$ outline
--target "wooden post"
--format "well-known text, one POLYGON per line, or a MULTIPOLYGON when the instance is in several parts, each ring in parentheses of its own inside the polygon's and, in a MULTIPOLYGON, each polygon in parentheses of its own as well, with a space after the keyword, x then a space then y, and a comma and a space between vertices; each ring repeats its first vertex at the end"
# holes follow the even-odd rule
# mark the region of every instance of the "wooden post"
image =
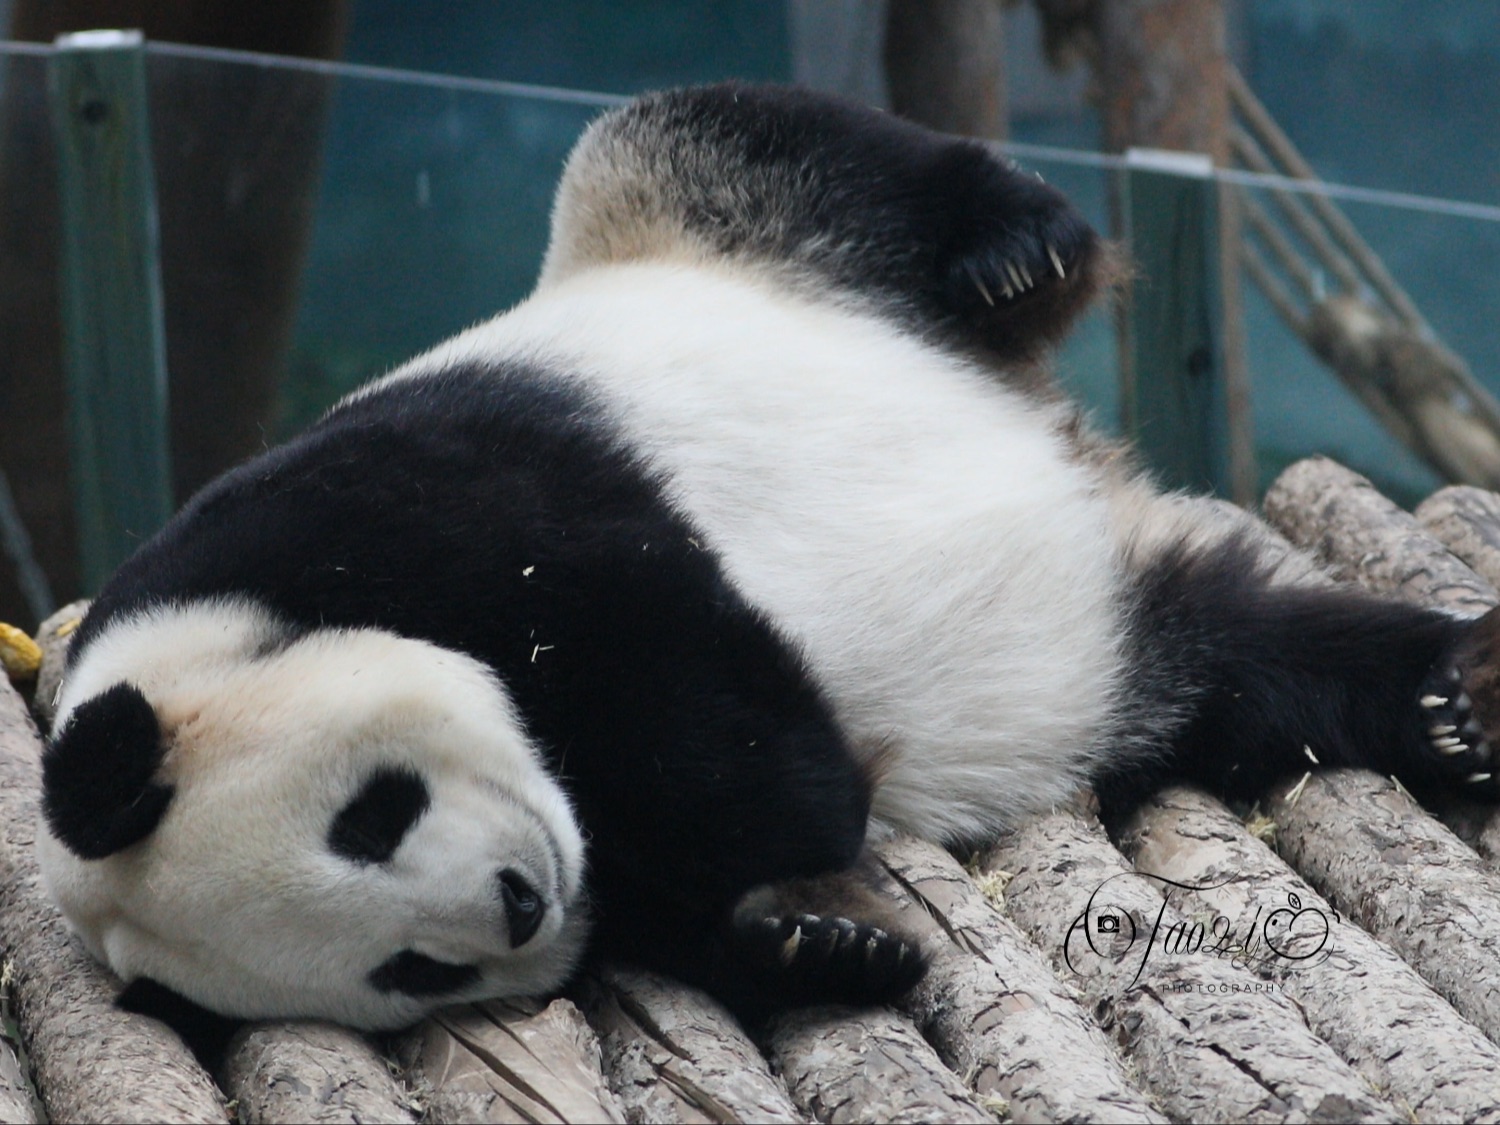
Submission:
POLYGON ((1211 158, 1197 154, 1131 148, 1119 187, 1123 232, 1138 271, 1128 295, 1122 320, 1122 411, 1125 430, 1166 486, 1230 493, 1225 389, 1217 330, 1218 277, 1216 189, 1211 158))
POLYGON ((101 31, 60 35, 51 64, 50 89, 62 222, 61 291, 74 489, 84 585, 93 592, 140 541, 164 524, 172 509, 167 441, 167 387, 157 219, 146 113, 143 38, 139 32, 101 31))

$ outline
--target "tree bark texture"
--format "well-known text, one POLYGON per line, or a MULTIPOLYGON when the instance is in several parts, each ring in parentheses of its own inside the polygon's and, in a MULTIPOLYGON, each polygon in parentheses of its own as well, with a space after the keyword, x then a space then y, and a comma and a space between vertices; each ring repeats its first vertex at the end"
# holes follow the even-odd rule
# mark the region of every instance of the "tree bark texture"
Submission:
POLYGON ((1263 500, 1267 520, 1296 544, 1308 550, 1337 577, 1423 605, 1434 605, 1461 613, 1477 615, 1500 602, 1496 588, 1458 560, 1414 518, 1378 492, 1367 479, 1326 458, 1314 457, 1292 464, 1276 479, 1263 500))
POLYGON ((1500 588, 1500 494, 1475 487, 1459 485, 1441 489, 1422 502, 1414 512, 1417 522, 1457 557, 1493 586, 1500 588))
POLYGON ((0 678, 0 944, 5 948, 11 975, 11 995, 42 1099, 51 1120, 74 1122, 224 1122, 228 1117, 220 1092, 174 1033, 155 1021, 118 1010, 112 1002, 120 984, 88 955, 42 890, 33 851, 39 780, 40 740, 19 696, 0 678))
MULTIPOLYGON (((1158 1122, 1166 1120, 1134 1083, 1123 1060, 1026 937, 985 899, 968 873, 942 848, 910 837, 881 844, 876 851, 890 872, 920 904, 926 916, 924 950, 932 960, 927 977, 905 1004, 950 1070, 965 1077, 984 1105, 1006 1104, 1013 1119, 1041 1121, 1158 1122)), ((908 923, 914 930, 924 914, 912 911, 908 923)))
POLYGON ((1185 918, 1163 900, 1155 882, 1134 871, 1096 825, 1066 811, 1038 817, 1002 840, 982 861, 983 869, 1008 871, 1007 911, 1079 988, 1105 1032, 1118 1041, 1171 1118, 1195 1121, 1404 1121, 1395 1108, 1373 1097, 1368 1084, 1307 1027, 1297 1007, 1253 974, 1207 952, 1172 950, 1170 928, 1187 933, 1185 918))
POLYGON ((1467 847, 1390 780, 1366 771, 1336 771, 1314 776, 1293 796, 1285 786, 1270 804, 1281 853, 1342 912, 1388 944, 1458 1010, 1494 1041, 1500 1034, 1500 879, 1467 847))
POLYGON ((629 1122, 685 1124, 749 1122, 790 1123, 803 1121, 781 1080, 772 1074, 764 1056, 725 1009, 698 991, 642 971, 610 967, 584 983, 584 1010, 599 1036, 606 1077, 629 1122))
POLYGON ((992 1125, 996 1118, 941 1061, 908 1019, 886 1008, 855 1011, 839 1008, 808 1008, 777 1016, 768 1033, 768 1049, 799 1108, 813 1120, 839 1125, 850 1123, 911 1123, 935 1121, 992 1125))
POLYGON ((1184 911, 1190 904, 1207 906, 1247 944, 1246 958, 1300 1006, 1311 1027, 1390 1100, 1420 1121, 1500 1121, 1500 1050, 1438 995, 1395 952, 1348 920, 1338 920, 1331 907, 1219 802, 1195 789, 1175 788, 1162 792, 1138 811, 1123 835, 1123 848, 1141 870, 1201 889, 1177 893, 1184 911), (1278 956, 1264 944, 1269 933, 1280 949, 1301 961, 1278 956), (1301 947, 1283 945, 1277 933, 1301 937, 1301 947), (1278 928, 1274 913, 1285 910, 1286 929, 1278 928), (1300 920, 1292 922, 1292 902, 1300 920))
POLYGON ((335 1025, 309 1021, 253 1024, 232 1043, 222 1074, 225 1090, 237 1104, 237 1119, 247 1125, 300 1122, 310 1125, 412 1125, 417 1119, 414 1104, 395 1078, 386 1060, 359 1034, 335 1025))

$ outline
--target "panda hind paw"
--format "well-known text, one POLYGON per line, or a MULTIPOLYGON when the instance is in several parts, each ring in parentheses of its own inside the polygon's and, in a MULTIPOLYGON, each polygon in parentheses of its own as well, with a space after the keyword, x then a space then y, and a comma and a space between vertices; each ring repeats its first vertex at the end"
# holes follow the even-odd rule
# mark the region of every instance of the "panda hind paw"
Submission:
POLYGON ((802 913, 767 917, 740 923, 738 936, 743 952, 757 963, 761 971, 777 977, 784 990, 802 1003, 876 1004, 895 1000, 913 988, 927 970, 927 958, 913 942, 873 925, 847 919, 802 913))

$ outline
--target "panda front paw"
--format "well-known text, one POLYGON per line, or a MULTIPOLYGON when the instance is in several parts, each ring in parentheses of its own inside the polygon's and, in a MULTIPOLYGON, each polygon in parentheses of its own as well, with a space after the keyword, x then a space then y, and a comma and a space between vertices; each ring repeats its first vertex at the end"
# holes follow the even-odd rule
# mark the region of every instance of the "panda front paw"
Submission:
POLYGON ((1014 170, 986 207, 957 216, 950 241, 938 258, 943 308, 1003 358, 1032 358, 1061 336, 1101 287, 1112 280, 1112 260, 1099 236, 1065 198, 1041 181, 1014 170))
POLYGON ((992 309, 1025 301, 1066 284, 1075 275, 1085 269, 1097 241, 1092 230, 1069 208, 1026 223, 1000 228, 956 262, 964 277, 956 279, 960 285, 966 280, 980 301, 992 309))
POLYGON ((858 1005, 890 1002, 905 994, 922 978, 928 961, 914 943, 878 927, 844 918, 803 914, 764 917, 737 924, 737 939, 743 953, 763 973, 776 977, 783 989, 799 1003, 833 1002, 858 1005))
POLYGON ((1431 670, 1421 685, 1418 703, 1429 771, 1477 796, 1500 800, 1500 768, 1490 734, 1500 732, 1500 608, 1473 622, 1467 634, 1450 655, 1431 670))
POLYGON ((1500 795, 1500 787, 1496 783, 1492 748, 1481 723, 1474 712, 1472 699, 1464 689, 1462 673, 1458 666, 1433 670, 1424 683, 1419 701, 1430 765, 1438 775, 1480 791, 1500 795))

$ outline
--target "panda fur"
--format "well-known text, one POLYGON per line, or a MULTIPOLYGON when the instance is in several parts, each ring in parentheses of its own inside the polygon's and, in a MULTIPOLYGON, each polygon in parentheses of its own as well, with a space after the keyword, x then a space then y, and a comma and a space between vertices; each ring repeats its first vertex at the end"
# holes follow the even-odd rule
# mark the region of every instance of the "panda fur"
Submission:
POLYGON ((951 845, 977 842, 1091 784, 1113 814, 1174 777, 1245 796, 1316 758, 1492 795, 1488 744, 1459 681, 1479 659, 1482 631, 1460 619, 1334 587, 1249 515, 1214 501, 1161 493, 1054 392, 1039 361, 1113 275, 1112 254, 1057 192, 981 147, 808 92, 728 85, 651 95, 599 119, 576 146, 558 193, 548 254, 534 295, 342 401, 307 432, 210 484, 110 579, 76 635, 45 760, 39 854, 47 886, 86 945, 143 996, 176 997, 232 1017, 319 1016, 373 1029, 399 1026, 453 1000, 555 989, 590 955, 630 959, 707 989, 747 1016, 811 1000, 888 1000, 920 976, 922 959, 869 886, 866 841, 899 830, 951 845))

